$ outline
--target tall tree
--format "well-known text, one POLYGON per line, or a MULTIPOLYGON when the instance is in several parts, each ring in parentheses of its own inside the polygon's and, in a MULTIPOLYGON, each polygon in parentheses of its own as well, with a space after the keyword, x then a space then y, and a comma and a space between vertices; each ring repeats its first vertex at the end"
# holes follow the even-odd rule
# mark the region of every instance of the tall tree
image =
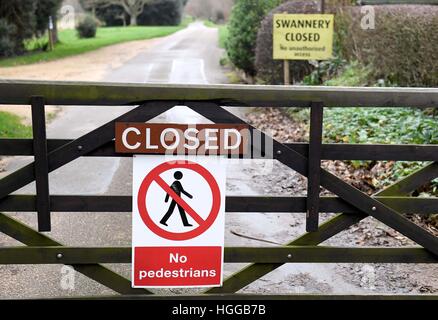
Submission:
MULTIPOLYGON (((18 1, 0 1, 0 19, 2 22, 3 27, 8 26, 8 32, 2 31, 0 34, 0 41, 2 41, 3 36, 7 35, 7 42, 9 42, 9 46, 8 50, 9 54, 19 54, 24 53, 25 50, 24 41, 33 37, 33 36, 40 37, 47 31, 50 16, 52 16, 56 27, 56 15, 62 0, 22 0, 18 1)), ((1 51, 0 55, 4 55, 1 51)))
POLYGON ((130 25, 132 26, 136 26, 137 24, 137 19, 139 15, 143 12, 145 5, 155 0, 101 0, 101 4, 109 6, 110 5, 116 5, 122 7, 125 11, 130 17, 130 25))
POLYGON ((23 1, 0 1, 0 23, 1 27, 0 40, 0 56, 19 54, 25 52, 24 41, 33 37, 36 24, 35 14, 36 4, 33 0, 25 0, 23 1))
POLYGON ((98 6, 105 2, 102 0, 80 0, 80 5, 81 3, 82 8, 88 11, 91 11, 93 16, 96 17, 96 10, 98 6))

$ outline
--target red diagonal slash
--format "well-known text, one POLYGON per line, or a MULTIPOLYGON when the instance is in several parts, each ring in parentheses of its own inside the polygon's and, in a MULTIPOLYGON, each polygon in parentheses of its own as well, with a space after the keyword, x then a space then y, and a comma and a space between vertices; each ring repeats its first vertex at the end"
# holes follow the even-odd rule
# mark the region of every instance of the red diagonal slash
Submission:
POLYGON ((170 188, 164 180, 158 175, 154 178, 154 180, 165 192, 171 196, 173 200, 174 200, 195 220, 198 225, 203 225, 201 224, 205 223, 204 219, 191 208, 189 204, 188 204, 170 188))

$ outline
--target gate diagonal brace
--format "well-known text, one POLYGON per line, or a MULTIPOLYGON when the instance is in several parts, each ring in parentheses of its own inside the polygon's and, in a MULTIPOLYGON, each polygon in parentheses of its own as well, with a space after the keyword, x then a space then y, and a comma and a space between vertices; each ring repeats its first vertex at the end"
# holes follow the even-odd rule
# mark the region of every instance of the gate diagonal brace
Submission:
MULTIPOLYGON (((133 294, 137 295, 154 294, 146 289, 135 289, 131 287, 131 282, 127 279, 111 270, 100 264, 86 264, 84 265, 71 265, 76 271, 101 284, 111 289, 120 294, 133 294)), ((45 246, 62 247, 62 244, 16 220, 0 212, 0 231, 14 239, 30 247, 45 246)), ((63 264, 61 260, 59 264, 63 264)))
MULTIPOLYGON (((311 233, 306 233, 285 245, 290 246, 308 246, 317 245, 323 242, 354 225, 368 216, 364 214, 348 214, 342 213, 322 224, 317 232, 311 233)), ((254 263, 228 277, 221 288, 213 288, 206 291, 208 293, 227 293, 236 292, 246 286, 269 273, 282 266, 284 264, 268 264, 254 263)), ((394 189, 399 190, 402 184, 404 189, 397 194, 406 195, 423 185, 424 181, 428 181, 438 173, 438 163, 433 163, 423 168, 418 170, 407 177, 395 183, 383 190, 375 194, 375 196, 386 196, 388 192, 395 197, 394 189), (420 175, 421 179, 415 178, 415 175, 420 175)))
MULTIPOLYGON (((114 139, 115 129, 115 122, 125 122, 136 121, 141 117, 145 121, 150 120, 173 107, 172 102, 157 102, 153 101, 141 105, 119 117, 67 144, 53 151, 48 154, 48 171, 51 172, 72 161, 91 152, 114 139)), ((146 290, 136 290, 131 287, 130 281, 108 269, 100 265, 84 265, 82 266, 72 266, 79 272, 121 294, 151 294, 146 290)), ((45 245, 56 246, 61 246, 61 244, 22 224, 3 214, 0 214, 0 228, 2 232, 19 241, 31 246, 45 245)), ((12 173, 0 180, 0 199, 36 180, 35 179, 35 161, 12 173)))
MULTIPOLYGON (((165 112, 173 106, 171 102, 148 102, 140 106, 94 130, 71 142, 49 153, 48 155, 49 173, 89 153, 114 139, 115 133, 115 122, 130 122, 138 120, 141 116, 145 122, 165 112)), ((0 180, 0 199, 21 188, 34 181, 35 177, 34 169, 35 163, 33 162, 10 174, 0 180)))
MULTIPOLYGON (((407 219, 397 212, 389 208, 378 201, 369 197, 340 179, 321 168, 321 185, 358 209, 362 212, 375 218, 386 224, 421 245, 434 254, 438 256, 438 239, 428 232, 407 219)), ((272 140, 275 152, 274 158, 306 177, 308 176, 307 165, 308 159, 292 149, 269 137, 249 124, 251 132, 256 132, 265 138, 272 140)), ((216 104, 216 108, 202 108, 199 106, 190 107, 195 111, 214 122, 229 123, 247 123, 216 104)), ((332 224, 335 225, 343 215, 339 215, 333 219, 332 224)), ((356 223, 364 217, 358 217, 351 222, 356 223)), ((273 271, 268 269, 273 265, 261 264, 268 268, 267 272, 273 271)), ((212 289, 207 292, 213 292, 221 289, 212 289)), ((345 228, 338 231, 337 233, 348 227, 348 223, 345 228)), ((252 145, 252 150, 257 146, 252 145)))
MULTIPOLYGON (((368 196, 324 169, 320 168, 321 181, 321 185, 364 213, 373 217, 406 236, 434 254, 438 256, 438 238, 404 217, 399 213, 380 202, 368 196)), ((251 130, 265 137, 265 142, 267 138, 273 142, 275 159, 306 177, 308 177, 308 159, 294 150, 261 132, 252 126, 249 126, 251 130)), ((208 118, 215 122, 215 115, 227 113, 229 121, 244 123, 241 119, 231 114, 219 106, 215 108, 207 108, 202 109, 195 106, 193 110, 208 118)))

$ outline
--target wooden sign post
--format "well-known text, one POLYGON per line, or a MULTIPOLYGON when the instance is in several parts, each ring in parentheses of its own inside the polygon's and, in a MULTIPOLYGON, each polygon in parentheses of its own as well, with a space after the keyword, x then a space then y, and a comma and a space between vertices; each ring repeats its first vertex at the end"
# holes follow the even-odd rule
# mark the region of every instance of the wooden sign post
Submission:
POLYGON ((289 60, 285 59, 284 62, 284 85, 290 85, 290 67, 289 60))
MULTIPOLYGON (((289 60, 327 60, 332 58, 333 46, 334 22, 334 15, 328 14, 324 14, 325 10, 325 1, 321 0, 320 5, 320 14, 275 14, 273 20, 273 59, 284 60, 284 85, 290 85, 290 69, 289 60)), ((319 218, 320 172, 323 125, 323 111, 324 105, 320 103, 313 103, 311 106, 310 124, 311 122, 311 133, 309 144, 309 159, 308 166, 309 176, 308 180, 307 201, 306 231, 313 232, 318 230, 319 218)))
POLYGON ((54 29, 54 24, 52 16, 49 17, 48 32, 49 50, 49 51, 53 51, 54 49, 54 39, 53 35, 54 29))
POLYGON ((325 9, 325 4, 323 0, 321 3, 321 14, 275 14, 273 21, 273 60, 284 60, 284 82, 286 86, 290 84, 290 70, 289 60, 327 60, 332 58, 333 46, 334 20, 334 15, 328 14, 322 14, 325 9))

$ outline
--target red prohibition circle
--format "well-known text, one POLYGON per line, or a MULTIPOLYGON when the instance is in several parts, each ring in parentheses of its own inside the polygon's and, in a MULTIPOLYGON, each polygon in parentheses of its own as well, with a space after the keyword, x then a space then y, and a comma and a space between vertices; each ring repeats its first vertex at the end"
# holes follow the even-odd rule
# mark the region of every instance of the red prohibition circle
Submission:
POLYGON ((183 160, 178 160, 169 162, 163 163, 156 167, 145 177, 140 186, 138 193, 137 204, 140 215, 143 221, 148 228, 157 235, 165 239, 179 241, 188 240, 197 237, 206 231, 215 221, 219 213, 221 203, 220 190, 216 180, 210 172, 202 166, 194 162, 183 160), (187 232, 178 233, 165 230, 159 227, 151 218, 147 209, 146 202, 146 195, 153 181, 163 172, 174 169, 181 169, 181 168, 195 171, 203 177, 207 182, 212 192, 212 207, 206 220, 196 228, 187 232))

